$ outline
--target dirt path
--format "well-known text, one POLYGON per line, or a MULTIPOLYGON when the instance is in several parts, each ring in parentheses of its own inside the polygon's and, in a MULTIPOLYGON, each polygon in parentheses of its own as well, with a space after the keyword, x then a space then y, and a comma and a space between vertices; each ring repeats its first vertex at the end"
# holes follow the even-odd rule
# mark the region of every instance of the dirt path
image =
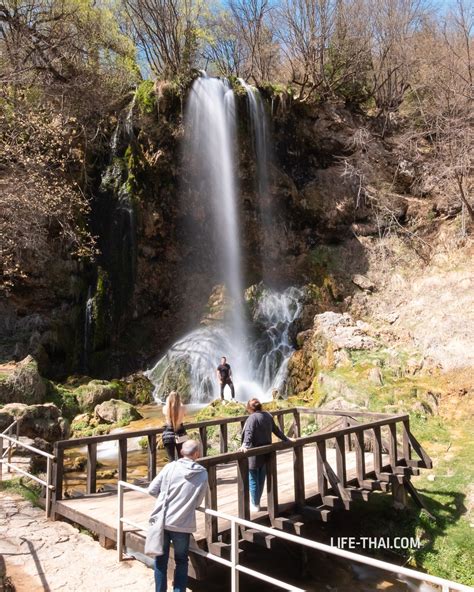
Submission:
POLYGON ((7 573, 18 592, 103 592, 127 590, 129 592, 150 592, 154 590, 153 572, 138 561, 132 560, 118 563, 116 551, 104 549, 88 535, 82 534, 74 527, 66 523, 48 521, 43 511, 14 493, 0 492, 0 555, 3 555, 7 569, 7 573))

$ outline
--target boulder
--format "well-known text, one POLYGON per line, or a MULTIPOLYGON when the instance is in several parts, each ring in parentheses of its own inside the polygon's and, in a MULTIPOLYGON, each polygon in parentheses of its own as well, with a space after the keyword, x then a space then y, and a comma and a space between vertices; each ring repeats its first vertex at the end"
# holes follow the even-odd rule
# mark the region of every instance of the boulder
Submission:
POLYGON ((16 402, 21 402, 28 405, 42 403, 45 399, 47 388, 46 383, 39 373, 36 360, 32 356, 28 356, 20 362, 6 365, 0 368, 0 387, 0 404, 6 404, 16 402))
POLYGON ((124 401, 112 399, 96 406, 94 413, 97 418, 107 423, 111 423, 130 422, 142 418, 142 415, 138 412, 134 406, 124 401))
POLYGON ((86 413, 93 412, 96 406, 104 402, 117 397, 120 393, 120 385, 117 383, 112 383, 100 380, 93 380, 88 383, 79 387, 74 391, 80 410, 86 413))
POLYGON ((54 442, 61 439, 66 439, 69 435, 69 426, 67 421, 62 417, 59 409, 52 403, 47 403, 40 405, 33 405, 29 406, 21 403, 11 403, 3 407, 2 414, 8 414, 11 419, 10 423, 16 419, 20 419, 20 436, 25 436, 32 439, 39 438, 48 442, 54 442))

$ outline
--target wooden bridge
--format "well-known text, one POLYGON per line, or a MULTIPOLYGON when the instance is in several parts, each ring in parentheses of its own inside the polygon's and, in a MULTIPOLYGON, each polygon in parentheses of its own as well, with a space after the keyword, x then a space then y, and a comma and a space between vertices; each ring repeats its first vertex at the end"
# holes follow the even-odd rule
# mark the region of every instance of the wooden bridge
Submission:
MULTIPOLYGON (((353 500, 368 500, 372 491, 392 492, 396 505, 405 506, 409 492, 417 503, 422 504, 410 480, 422 468, 432 468, 431 460, 410 431, 409 416, 405 414, 394 415, 297 407, 271 412, 282 430, 297 439, 293 442, 280 442, 242 452, 228 451, 231 445, 238 447, 235 437, 248 416, 243 416, 185 424, 189 433, 199 435, 203 449, 203 457, 198 461, 208 469, 209 485, 206 501, 207 507, 246 519, 263 522, 288 532, 303 534, 305 524, 315 520, 328 521, 334 512, 350 510, 353 500), (266 454, 267 490, 262 499, 262 511, 251 515, 249 499, 248 457, 266 454), (219 433, 219 455, 209 449, 209 433, 219 433), (234 440, 230 442, 229 432, 234 434, 234 440)), ((118 441, 118 480, 127 481, 127 453, 129 440, 138 437, 148 439, 148 482, 155 477, 157 470, 157 440, 163 429, 158 428, 62 441, 55 443, 51 506, 52 517, 68 519, 96 533, 103 545, 115 545, 117 538, 117 491, 97 492, 97 445, 103 442, 118 441), (86 491, 82 497, 64 499, 65 454, 68 449, 87 446, 86 491)), ((214 516, 199 514, 195 541, 200 547, 223 557, 229 555, 228 534, 229 525, 214 516)), ((125 514, 137 524, 145 524, 155 501, 132 490, 125 493, 125 514)), ((144 533, 130 529, 124 532, 124 545, 131 552, 143 553, 144 533)), ((271 547, 273 537, 248 529, 242 529, 242 539, 271 547)))

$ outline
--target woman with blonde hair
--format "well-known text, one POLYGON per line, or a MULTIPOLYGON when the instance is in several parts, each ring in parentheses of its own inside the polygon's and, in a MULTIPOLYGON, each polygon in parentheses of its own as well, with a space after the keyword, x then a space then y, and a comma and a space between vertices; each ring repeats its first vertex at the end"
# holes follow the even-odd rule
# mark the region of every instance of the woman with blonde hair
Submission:
POLYGON ((163 414, 165 415, 166 421, 162 435, 163 444, 170 461, 174 461, 176 456, 180 456, 182 445, 188 438, 183 423, 185 412, 185 408, 181 401, 181 397, 177 391, 171 391, 167 398, 163 410, 163 414))

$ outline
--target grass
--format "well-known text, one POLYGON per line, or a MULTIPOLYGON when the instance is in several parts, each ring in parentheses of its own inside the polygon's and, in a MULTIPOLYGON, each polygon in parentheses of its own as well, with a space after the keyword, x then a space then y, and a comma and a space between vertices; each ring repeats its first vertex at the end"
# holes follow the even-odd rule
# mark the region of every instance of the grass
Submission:
POLYGON ((413 483, 421 496, 429 512, 434 516, 433 520, 409 500, 409 508, 400 512, 393 508, 391 496, 377 493, 372 495, 369 503, 355 502, 350 514, 338 513, 328 527, 328 536, 418 537, 421 543, 420 548, 401 551, 367 551, 363 552, 399 564, 404 564, 431 574, 468 585, 474 585, 474 537, 472 509, 474 502, 474 474, 472 458, 472 429, 467 402, 457 404, 458 414, 452 416, 451 412, 438 416, 423 417, 419 414, 411 414, 411 430, 434 461, 433 470, 422 470, 420 477, 413 477, 413 483))
POLYGON ((30 502, 35 506, 39 506, 40 488, 35 486, 29 486, 25 485, 22 477, 16 477, 11 479, 0 481, 0 491, 2 492, 18 494, 26 500, 30 502))

